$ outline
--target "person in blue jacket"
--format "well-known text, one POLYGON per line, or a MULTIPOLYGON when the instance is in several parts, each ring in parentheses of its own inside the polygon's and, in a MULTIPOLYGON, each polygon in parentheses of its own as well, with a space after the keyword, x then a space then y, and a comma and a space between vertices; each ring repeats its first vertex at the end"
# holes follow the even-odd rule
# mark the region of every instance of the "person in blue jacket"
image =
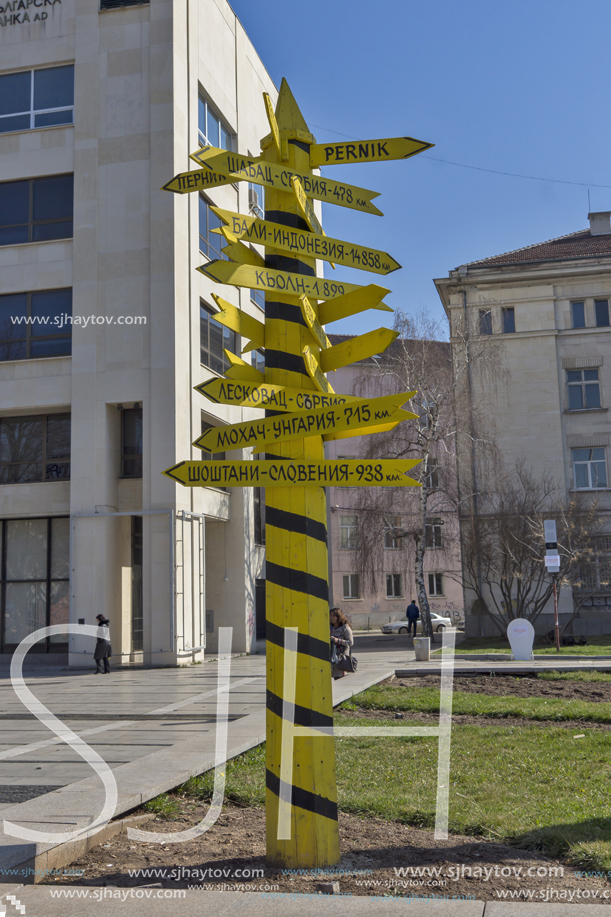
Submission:
POLYGON ((417 621, 420 616, 419 608, 416 603, 415 599, 412 599, 411 603, 407 606, 406 614, 408 621, 408 635, 411 635, 412 628, 413 626, 413 637, 416 637, 417 621))

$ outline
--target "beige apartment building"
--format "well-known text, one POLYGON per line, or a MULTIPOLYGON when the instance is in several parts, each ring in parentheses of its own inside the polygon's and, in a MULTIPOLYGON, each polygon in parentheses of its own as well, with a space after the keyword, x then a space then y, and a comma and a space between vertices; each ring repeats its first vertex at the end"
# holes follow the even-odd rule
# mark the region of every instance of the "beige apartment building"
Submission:
MULTIPOLYGON (((580 634, 611 633, 611 488, 609 463, 611 387, 611 332, 609 310, 611 298, 611 212, 589 213, 589 228, 511 252, 462 265, 435 283, 451 324, 454 359, 464 360, 465 335, 473 341, 487 337, 498 348, 499 374, 495 385, 489 373, 485 380, 474 361, 467 375, 475 397, 485 403, 498 448, 508 468, 521 459, 534 474, 549 474, 567 499, 578 492, 587 501, 595 498, 609 535, 596 538, 597 560, 589 574, 589 596, 573 629, 580 634)), ((487 616, 478 614, 474 593, 465 592, 467 632, 476 635, 496 632, 487 616)), ((471 481, 478 491, 478 450, 464 450, 461 460, 465 498, 471 481)), ((560 592, 559 608, 561 624, 574 609, 574 597, 570 588, 560 592)), ((537 622, 537 632, 548 632, 554 623, 551 602, 537 622)))
MULTIPOLYGON (((182 196, 159 190, 175 174, 193 167, 187 154, 206 144, 258 154, 260 138, 269 132, 261 92, 276 98, 276 88, 226 0, 134 2, 130 0, 34 0, 33 4, 8 4, 0 18, 0 656, 5 661, 25 635, 41 627, 69 622, 93 624, 99 612, 109 617, 114 663, 181 664, 202 660, 203 647, 214 651, 219 626, 232 626, 234 651, 253 651, 257 645, 256 608, 264 577, 264 548, 259 515, 260 495, 250 490, 185 489, 161 474, 179 460, 203 457, 192 444, 204 425, 248 420, 255 412, 215 405, 193 391, 193 387, 225 370, 224 347, 239 354, 242 341, 215 320, 214 283, 196 271, 197 265, 222 255, 210 202, 231 210, 262 212, 261 192, 242 183, 182 196)), ((56 635, 35 647, 38 660, 91 664, 92 638, 56 635)), ((263 304, 248 291, 223 287, 222 296, 260 318, 263 304)))

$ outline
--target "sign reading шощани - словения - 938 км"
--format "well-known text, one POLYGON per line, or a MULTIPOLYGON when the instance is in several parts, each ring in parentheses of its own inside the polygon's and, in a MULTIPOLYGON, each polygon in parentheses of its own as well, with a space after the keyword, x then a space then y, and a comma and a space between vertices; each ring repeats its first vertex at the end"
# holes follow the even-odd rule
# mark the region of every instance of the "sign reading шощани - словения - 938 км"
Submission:
POLYGON ((19 25, 31 22, 47 20, 49 15, 49 7, 52 11, 56 4, 61 4, 61 0, 8 0, 4 4, 0 1, 0 27, 19 25))

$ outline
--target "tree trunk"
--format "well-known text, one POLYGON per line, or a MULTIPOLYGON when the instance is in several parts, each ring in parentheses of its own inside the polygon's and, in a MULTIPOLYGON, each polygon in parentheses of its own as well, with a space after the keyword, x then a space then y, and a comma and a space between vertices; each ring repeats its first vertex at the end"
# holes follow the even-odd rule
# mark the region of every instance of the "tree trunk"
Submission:
POLYGON ((420 532, 415 535, 415 580, 422 622, 422 635, 434 640, 429 606, 425 583, 423 566, 426 549, 426 530, 428 489, 426 477, 420 490, 420 503, 421 521, 420 532))

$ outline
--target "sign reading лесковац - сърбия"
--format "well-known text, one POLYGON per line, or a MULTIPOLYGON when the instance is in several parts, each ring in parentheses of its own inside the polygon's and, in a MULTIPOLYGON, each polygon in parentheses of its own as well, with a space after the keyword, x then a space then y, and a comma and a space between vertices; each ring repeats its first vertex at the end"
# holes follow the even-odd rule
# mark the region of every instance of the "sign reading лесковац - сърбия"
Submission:
POLYGON ((57 3, 61 3, 61 0, 9 0, 4 4, 0 3, 0 27, 4 27, 38 21, 45 21, 48 17, 48 11, 42 8, 50 7, 53 8, 57 3))

